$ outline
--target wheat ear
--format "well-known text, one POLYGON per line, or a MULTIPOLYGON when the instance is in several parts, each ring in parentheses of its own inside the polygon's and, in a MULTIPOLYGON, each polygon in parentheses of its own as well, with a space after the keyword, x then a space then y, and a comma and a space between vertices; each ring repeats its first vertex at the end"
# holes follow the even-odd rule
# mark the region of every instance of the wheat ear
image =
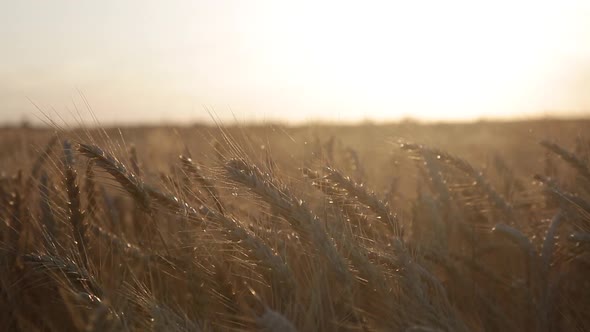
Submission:
POLYGON ((468 162, 462 159, 445 152, 435 149, 416 144, 408 143, 402 143, 399 147, 403 150, 417 152, 424 154, 427 153, 436 156, 437 159, 443 162, 446 162, 474 179, 476 184, 487 196, 491 203, 502 211, 508 219, 513 219, 513 212, 512 207, 492 186, 484 177, 482 173, 478 171, 468 162))
POLYGON ((265 174, 257 167, 248 163, 242 159, 230 159, 225 165, 225 169, 230 179, 246 186, 255 194, 277 209, 277 210, 303 238, 311 238, 312 243, 324 254, 328 257, 333 269, 342 280, 348 283, 352 280, 350 272, 346 263, 342 257, 338 252, 333 241, 320 226, 319 218, 315 216, 303 201, 292 194, 286 186, 279 185, 274 178, 271 178, 269 174, 265 174))
POLYGON ((541 145, 550 151, 556 154, 578 171, 582 176, 588 180, 590 180, 590 170, 586 164, 586 163, 579 159, 576 155, 555 143, 545 140, 544 140, 540 142, 540 146, 541 145))
POLYGON ((220 213, 224 214, 224 209, 218 194, 217 190, 211 180, 202 175, 202 171, 200 166, 194 164, 191 158, 181 155, 179 158, 182 164, 185 171, 188 175, 199 183, 207 192, 214 202, 216 206, 220 213))
POLYGON ((365 186, 357 184, 355 181, 348 177, 345 177, 342 173, 335 169, 327 166, 325 169, 328 174, 327 178, 340 186, 348 192, 360 202, 366 205, 374 211, 378 216, 380 220, 388 226, 392 226, 394 234, 399 237, 403 237, 403 229, 397 217, 390 211, 389 207, 372 192, 368 191, 365 186))
POLYGON ((84 267, 88 269, 87 250, 88 240, 84 218, 84 214, 81 207, 80 192, 77 182, 77 174, 74 163, 74 157, 71 144, 67 139, 63 143, 64 154, 65 158, 65 181, 68 198, 69 221, 71 223, 78 252, 82 260, 84 267))

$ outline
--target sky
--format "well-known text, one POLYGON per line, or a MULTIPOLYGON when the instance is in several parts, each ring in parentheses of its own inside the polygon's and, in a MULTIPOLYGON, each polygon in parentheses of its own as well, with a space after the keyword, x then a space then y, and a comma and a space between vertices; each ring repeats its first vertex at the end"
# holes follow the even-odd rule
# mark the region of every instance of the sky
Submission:
POLYGON ((378 121, 411 118, 430 121, 471 120, 485 118, 519 118, 531 116, 585 116, 590 114, 590 1, 567 0, 553 1, 462 1, 457 0, 373 1, 146 1, 0 0, 0 123, 40 120, 47 116, 68 122, 89 120, 93 114, 103 124, 144 123, 189 123, 197 121, 277 121, 297 123, 308 121, 378 121))

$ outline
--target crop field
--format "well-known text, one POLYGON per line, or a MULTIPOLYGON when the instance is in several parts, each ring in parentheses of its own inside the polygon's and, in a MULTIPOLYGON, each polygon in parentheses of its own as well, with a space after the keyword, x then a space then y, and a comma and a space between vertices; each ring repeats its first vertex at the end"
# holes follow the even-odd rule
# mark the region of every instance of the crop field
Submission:
POLYGON ((291 127, 281 125, 99 128, 1 128, 0 136, 0 331, 493 331, 590 331, 590 120, 533 120, 518 122, 481 122, 466 124, 421 124, 408 121, 396 124, 318 125, 291 127))

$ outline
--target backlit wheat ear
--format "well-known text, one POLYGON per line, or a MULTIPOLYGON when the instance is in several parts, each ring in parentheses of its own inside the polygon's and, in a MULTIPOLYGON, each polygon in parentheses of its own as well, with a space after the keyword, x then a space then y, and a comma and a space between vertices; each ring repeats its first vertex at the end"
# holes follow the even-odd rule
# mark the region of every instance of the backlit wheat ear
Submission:
POLYGON ((25 264, 33 267, 35 272, 50 276, 55 275, 61 276, 65 278, 80 290, 89 292, 98 297, 102 297, 104 292, 100 286, 85 268, 79 266, 73 261, 66 257, 38 254, 22 254, 22 258, 25 264))
POLYGON ((574 154, 562 147, 555 143, 545 140, 540 142, 541 145, 550 151, 558 155, 580 173, 582 176, 588 180, 590 180, 590 170, 586 164, 574 154))
MULTIPOLYGON (((360 272, 364 274, 363 278, 365 278, 370 282, 369 287, 377 289, 380 293, 387 292, 385 279, 383 277, 383 272, 368 260, 369 252, 361 246, 356 244, 350 237, 345 237, 339 244, 343 250, 347 252, 350 259, 360 272)), ((308 168, 303 168, 302 171, 305 176, 313 180, 312 184, 326 194, 331 201, 335 202, 342 207, 343 211, 351 218, 355 218, 360 219, 361 212, 358 209, 358 205, 349 200, 328 183, 325 178, 322 180, 318 173, 308 168)))
POLYGON ((212 182, 208 179, 202 175, 202 171, 199 166, 194 164, 191 158, 181 155, 179 158, 188 176, 198 182, 207 192, 214 202, 216 206, 220 213, 224 214, 224 209, 218 194, 217 190, 212 182))
POLYGON ((74 234, 74 238, 79 254, 82 259, 83 264, 85 268, 88 268, 87 252, 88 240, 85 222, 84 218, 84 214, 81 207, 80 192, 77 182, 77 173, 75 169, 74 157, 71 144, 68 140, 65 140, 63 144, 65 160, 65 172, 64 170, 66 188, 68 199, 69 218, 74 234))
POLYGON ((332 201, 339 205, 348 218, 362 222, 367 222, 367 216, 363 214, 357 202, 344 195, 325 178, 320 176, 319 173, 308 168, 302 168, 301 170, 304 176, 312 180, 312 185, 324 193, 332 201))
POLYGON ((554 249, 555 245, 555 238, 557 234, 558 229, 563 222, 564 216, 562 211, 558 211, 552 219, 549 227, 546 233, 545 238, 541 251, 541 258, 543 266, 543 271, 546 275, 549 270, 554 249))
POLYGON ((583 198, 578 195, 564 191, 560 188, 558 186, 553 179, 547 178, 537 174, 533 178, 545 185, 549 193, 560 202, 565 204, 565 206, 569 206, 574 208, 574 210, 584 217, 590 219, 590 203, 583 198))
POLYGON ((87 201, 87 216, 92 219, 96 212, 98 208, 97 197, 97 190, 95 182, 95 177, 93 167, 93 161, 89 160, 86 167, 85 176, 85 190, 87 201))
MULTIPOLYGON (((149 209, 151 201, 172 209, 177 211, 181 211, 188 216, 196 216, 198 212, 187 203, 175 196, 164 193, 153 187, 147 185, 137 176, 129 172, 125 166, 115 158, 98 147, 92 145, 80 144, 79 150, 84 155, 90 158, 98 166, 112 175, 119 184, 144 208, 149 209)), ((192 220, 198 220, 198 218, 192 220)))
POLYGON ((198 209, 194 208, 179 198, 169 194, 164 193, 150 186, 143 184, 140 179, 128 173, 124 165, 119 162, 114 158, 97 147, 81 145, 81 153, 92 156, 96 163, 114 176, 126 190, 136 197, 145 200, 146 206, 152 201, 176 211, 181 212, 194 222, 200 223, 205 219, 210 219, 218 222, 227 229, 229 236, 236 241, 242 243, 245 247, 250 249, 261 261, 269 265, 274 271, 280 275, 284 287, 295 284, 290 279, 290 274, 286 269, 286 267, 271 249, 257 239, 254 235, 250 234, 244 229, 236 221, 226 217, 219 213, 209 210, 206 206, 202 206, 198 209))
POLYGON ((269 175, 263 173, 258 167, 248 164, 245 160, 239 159, 231 159, 225 165, 229 178, 248 187, 254 193, 260 197, 272 206, 276 207, 279 212, 303 238, 309 238, 314 245, 319 249, 321 254, 325 255, 332 266, 333 271, 343 280, 348 284, 351 280, 351 276, 346 263, 337 251, 332 240, 325 232, 320 225, 318 217, 314 215, 303 201, 292 194, 289 189, 276 183, 269 175))
POLYGON ((482 173, 478 171, 470 164, 466 161, 462 159, 445 152, 435 149, 416 144, 408 143, 402 143, 399 147, 403 150, 430 154, 436 156, 436 158, 442 162, 445 162, 468 175, 474 179, 476 184, 487 196, 491 203, 502 211, 506 217, 513 219, 513 211, 512 207, 492 186, 484 177, 482 173))
POLYGON ((136 201, 140 203, 141 206, 147 208, 149 204, 149 200, 147 194, 144 189, 141 180, 135 175, 129 172, 125 166, 118 160, 95 145, 80 143, 78 150, 81 154, 90 159, 98 166, 110 174, 118 182, 122 185, 125 190, 131 194, 136 201))
POLYGON ((57 227, 56 222, 52 208, 50 200, 49 185, 50 187, 48 175, 45 171, 41 175, 39 184, 40 200, 41 222, 44 229, 46 233, 45 238, 47 249, 55 246, 54 240, 57 234, 57 227))
POLYGON ((369 192, 366 187, 358 184, 348 177, 346 177, 337 170, 327 166, 325 169, 327 173, 327 178, 349 192, 349 194, 355 198, 360 202, 366 205, 374 211, 378 216, 380 220, 388 226, 392 226, 394 234, 399 237, 403 237, 403 229, 396 216, 392 213, 384 202, 377 198, 373 192, 369 192))
POLYGON ((563 213, 560 209, 552 219, 549 227, 546 233, 541 250, 540 261, 541 267, 539 279, 541 280, 540 302, 537 306, 537 325, 540 327, 546 326, 549 319, 548 315, 554 307, 554 289, 556 285, 556 280, 550 277, 550 270, 556 239, 555 239, 557 231, 561 224, 564 217, 563 213))

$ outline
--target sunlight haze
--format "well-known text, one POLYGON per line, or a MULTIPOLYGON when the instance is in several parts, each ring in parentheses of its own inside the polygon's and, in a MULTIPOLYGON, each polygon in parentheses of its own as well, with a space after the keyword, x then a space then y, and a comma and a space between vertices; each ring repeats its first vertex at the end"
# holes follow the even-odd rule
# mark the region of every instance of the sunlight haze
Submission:
POLYGON ((73 117, 91 118, 81 96, 85 96, 95 115, 103 123, 133 123, 208 121, 213 117, 226 121, 334 121, 393 120, 410 117, 425 120, 460 120, 538 116, 587 116, 590 103, 590 1, 296 1, 66 1, 58 1, 0 1, 0 122, 18 122, 26 118, 33 121, 41 115, 35 104, 46 114, 58 114, 67 121, 73 117))

